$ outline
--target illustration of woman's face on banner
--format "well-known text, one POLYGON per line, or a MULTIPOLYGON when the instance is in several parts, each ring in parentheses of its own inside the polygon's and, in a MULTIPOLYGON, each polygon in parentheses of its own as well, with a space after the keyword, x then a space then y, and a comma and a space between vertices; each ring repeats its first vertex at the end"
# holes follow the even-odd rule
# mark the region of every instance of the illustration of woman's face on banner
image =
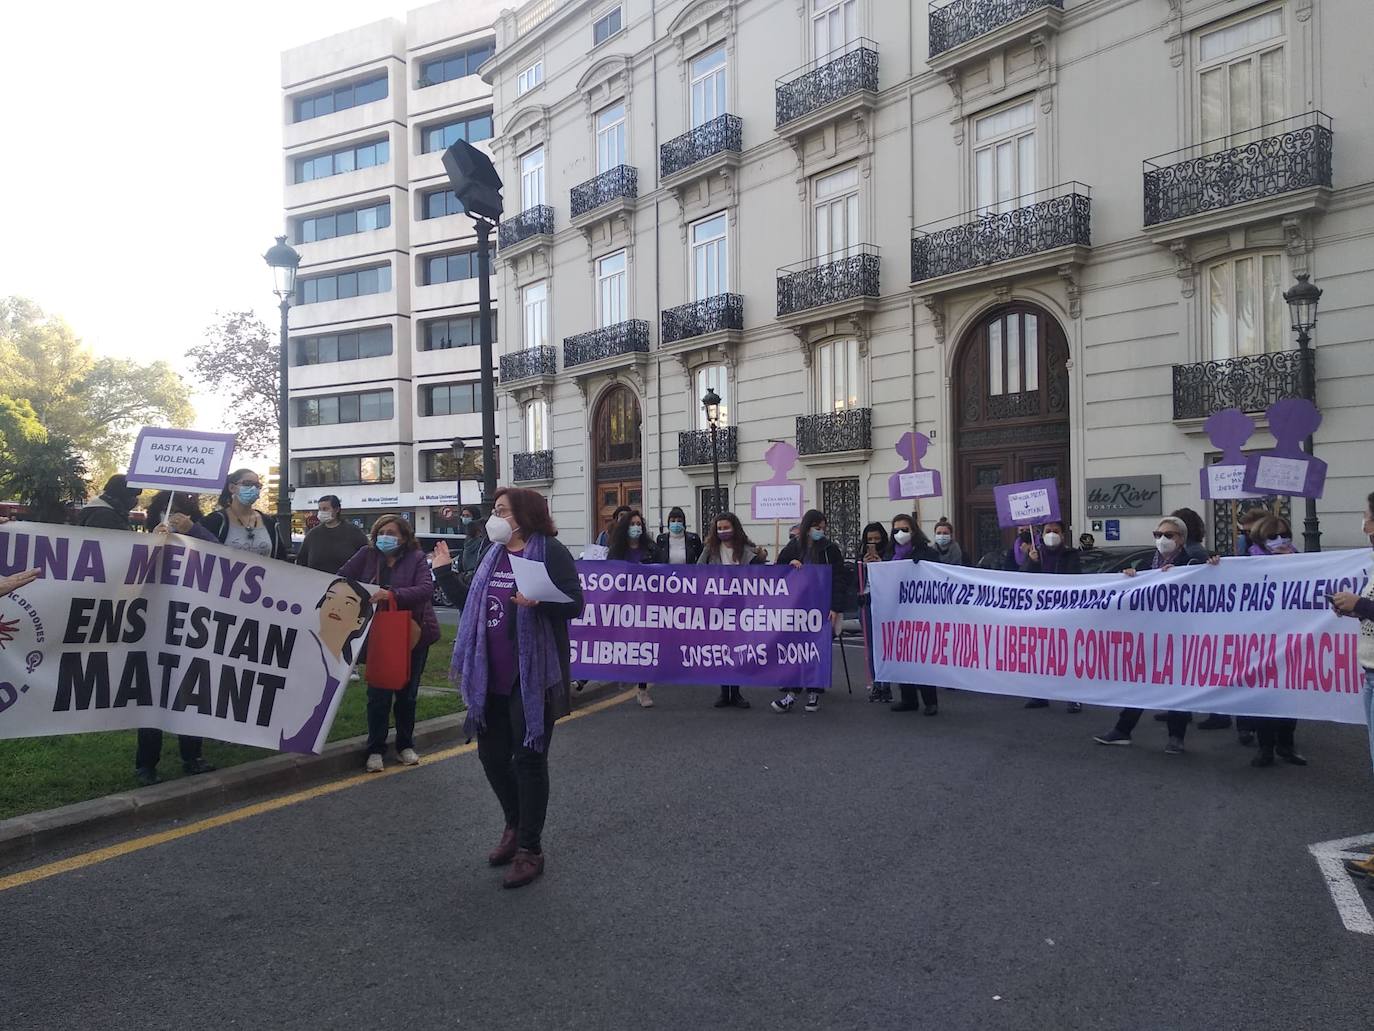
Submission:
POLYGON ((369 594, 360 584, 345 578, 338 578, 331 583, 317 605, 320 616, 320 638, 326 647, 335 657, 351 663, 353 659, 351 644, 361 633, 373 613, 369 594))

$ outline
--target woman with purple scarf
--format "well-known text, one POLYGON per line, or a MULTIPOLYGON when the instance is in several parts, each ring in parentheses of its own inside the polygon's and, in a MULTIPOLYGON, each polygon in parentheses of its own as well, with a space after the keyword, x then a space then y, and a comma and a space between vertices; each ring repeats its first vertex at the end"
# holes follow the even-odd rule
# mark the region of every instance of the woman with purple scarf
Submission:
MULTIPOLYGON (((891 545, 887 554, 887 561, 926 561, 945 564, 950 560, 940 553, 916 524, 912 516, 902 513, 892 519, 891 545)), ((909 712, 921 710, 927 716, 938 715, 938 692, 936 687, 931 685, 897 684, 900 700, 889 707, 889 712, 909 712)), ((891 701, 891 694, 889 686, 886 700, 891 701)))
POLYGON ((492 546, 486 552, 465 591, 447 565, 439 567, 440 585, 464 598, 450 673, 467 706, 467 731, 476 734, 479 758, 504 814, 505 826, 498 843, 487 857, 491 866, 510 866, 503 880, 504 888, 520 888, 542 875, 545 863, 541 840, 549 794, 547 754, 554 721, 570 712, 569 621, 582 615, 583 597, 572 554, 560 542, 544 496, 525 488, 498 489, 486 528, 492 546), (551 582, 572 601, 558 603, 533 601, 518 592, 510 556, 543 563, 551 582))
MULTIPOLYGON (((1018 549, 1016 558, 1020 572, 1066 575, 1079 575, 1082 571, 1080 553, 1066 543, 1067 527, 1061 521, 1050 521, 1042 525, 1038 538, 1032 533, 1024 542, 1020 536, 1014 547, 1018 549)), ((1028 709, 1047 708, 1050 704, 1047 699, 1031 698, 1023 706, 1028 709)), ((1082 709, 1081 703, 1071 701, 1065 706, 1068 713, 1079 713, 1082 709)))

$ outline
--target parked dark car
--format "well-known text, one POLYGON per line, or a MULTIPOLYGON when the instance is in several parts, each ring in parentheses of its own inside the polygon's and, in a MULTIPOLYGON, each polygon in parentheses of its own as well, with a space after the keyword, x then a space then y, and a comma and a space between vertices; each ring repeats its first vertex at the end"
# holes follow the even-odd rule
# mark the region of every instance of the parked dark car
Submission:
MULTIPOLYGON (((447 543, 456 560, 465 539, 464 535, 454 534, 422 534, 416 534, 417 541, 428 557, 432 552, 436 543, 443 541, 447 543)), ((436 581, 433 592, 433 603, 439 607, 455 607, 455 603, 450 599, 436 581)))

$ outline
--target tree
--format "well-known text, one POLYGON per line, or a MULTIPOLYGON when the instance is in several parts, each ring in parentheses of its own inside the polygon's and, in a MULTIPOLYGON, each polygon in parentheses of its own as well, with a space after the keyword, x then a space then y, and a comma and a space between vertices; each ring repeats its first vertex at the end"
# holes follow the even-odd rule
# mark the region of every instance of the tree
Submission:
POLYGON ((5 496, 28 506, 30 510, 29 518, 37 522, 65 523, 68 506, 82 504, 86 495, 86 469, 84 461, 72 441, 54 434, 45 434, 39 439, 25 439, 9 454, 0 469, 0 488, 5 496))
POLYGON ((206 342, 190 349, 188 354, 195 376, 209 389, 232 398, 228 428, 237 434, 236 448, 240 453, 265 457, 276 454, 279 436, 278 409, 278 366, 280 350, 279 342, 259 317, 250 312, 216 313, 217 321, 206 329, 206 342))

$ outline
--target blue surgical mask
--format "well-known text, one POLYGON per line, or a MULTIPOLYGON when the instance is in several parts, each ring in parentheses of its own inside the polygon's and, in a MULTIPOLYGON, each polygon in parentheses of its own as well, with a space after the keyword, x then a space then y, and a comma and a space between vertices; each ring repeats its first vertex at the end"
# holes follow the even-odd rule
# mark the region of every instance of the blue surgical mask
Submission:
POLYGON ((825 539, 827 533, 823 530, 818 528, 812 528, 810 531, 810 537, 813 542, 819 542, 825 539))
POLYGON ((387 534, 377 535, 375 543, 378 550, 385 554, 393 553, 400 545, 400 540, 398 536, 387 534))
POLYGON ((637 524, 629 526, 628 533, 631 540, 638 539, 643 535, 643 527, 637 524))
POLYGON ((678 521, 669 522, 669 529, 672 534, 679 535, 683 533, 685 528, 685 523, 678 521))
POLYGON ((261 491, 259 486, 240 486, 237 490, 237 498, 242 504, 249 505, 253 504, 259 498, 261 491))
POLYGON ((465 527, 471 526, 472 520, 472 516, 465 515, 461 517, 461 525, 465 527))

